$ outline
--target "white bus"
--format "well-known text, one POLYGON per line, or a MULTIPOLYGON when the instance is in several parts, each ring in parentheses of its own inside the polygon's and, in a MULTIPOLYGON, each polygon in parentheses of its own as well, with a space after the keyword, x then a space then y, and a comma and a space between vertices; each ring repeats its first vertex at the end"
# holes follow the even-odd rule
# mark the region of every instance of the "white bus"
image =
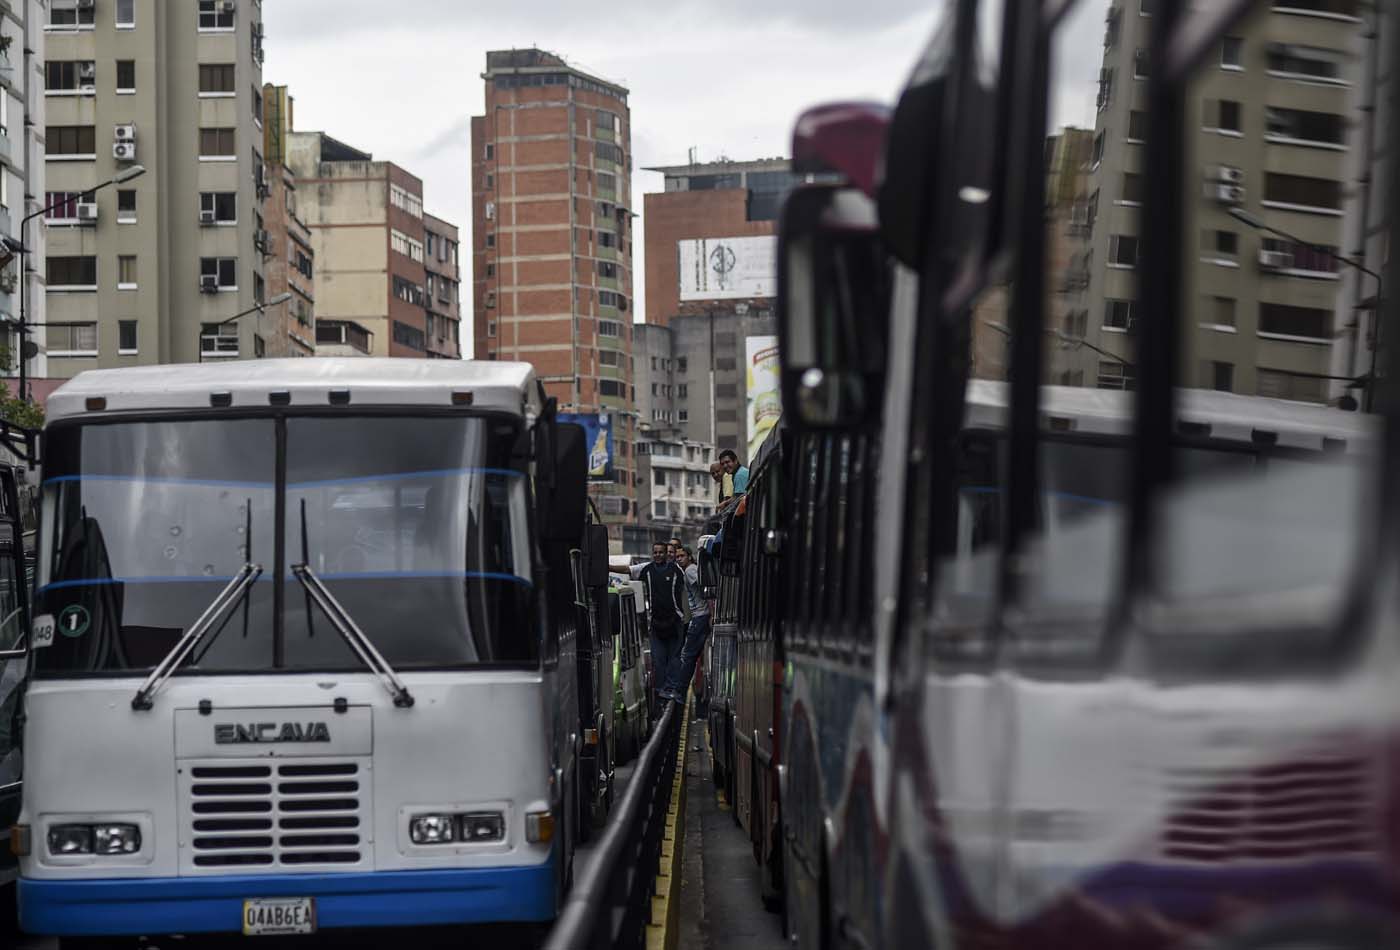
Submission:
POLYGON ((578 450, 527 364, 364 359, 302 359, 95 371, 80 375, 50 397, 43 446, 41 537, 25 712, 22 812, 11 841, 20 858, 19 911, 25 931, 64 938, 203 932, 283 933, 349 927, 498 922, 545 923, 554 917, 570 875, 577 813, 576 576, 569 566, 584 541, 585 465, 560 453, 578 450))

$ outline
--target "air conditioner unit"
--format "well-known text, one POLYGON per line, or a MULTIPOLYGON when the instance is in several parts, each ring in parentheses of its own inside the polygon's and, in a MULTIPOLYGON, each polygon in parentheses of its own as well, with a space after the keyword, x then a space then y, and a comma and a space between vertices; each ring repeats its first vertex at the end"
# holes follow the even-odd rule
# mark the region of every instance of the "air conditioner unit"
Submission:
POLYGON ((1223 204, 1237 205, 1243 203, 1245 196, 1245 190, 1242 186, 1213 182, 1207 184, 1205 188, 1205 197, 1223 204))
POLYGON ((218 280, 217 275, 207 274, 200 277, 200 290, 204 293, 216 293, 218 290, 218 280))
POLYGON ((493 220, 495 216, 495 206, 494 202, 485 202, 485 216, 486 220, 493 220))
POLYGON ((255 247, 266 254, 270 247, 270 241, 268 233, 265 229, 258 229, 254 231, 253 238, 255 247))
POLYGON ((96 221, 98 217, 98 205, 94 202, 76 202, 77 219, 81 221, 96 221))
POLYGON ((90 9, 95 7, 95 0, 76 0, 76 7, 79 9, 90 9))
POLYGON ((124 141, 118 141, 113 144, 113 157, 119 161, 130 162, 135 161, 136 155, 136 147, 134 142, 124 141))
POLYGON ((217 0, 216 6, 219 13, 233 13, 236 9, 236 0, 217 0))
POLYGON ((135 140, 135 124, 120 124, 114 126, 114 139, 120 142, 124 141, 129 142, 135 140))
POLYGON ((199 222, 203 225, 213 225, 216 221, 216 212, 212 209, 201 209, 199 213, 199 222))
POLYGON ((1216 181, 1228 184, 1239 185, 1243 184, 1244 180, 1244 173, 1242 169, 1232 166, 1222 165, 1216 166, 1213 170, 1213 177, 1216 181))
POLYGON ((1291 253, 1283 251, 1260 249, 1258 256, 1259 267, 1264 270, 1281 270, 1290 268, 1293 262, 1291 253))

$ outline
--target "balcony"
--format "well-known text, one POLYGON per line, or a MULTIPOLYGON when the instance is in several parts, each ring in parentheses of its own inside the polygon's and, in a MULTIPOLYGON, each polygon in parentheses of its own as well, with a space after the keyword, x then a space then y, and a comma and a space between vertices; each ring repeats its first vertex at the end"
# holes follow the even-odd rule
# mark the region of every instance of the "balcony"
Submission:
POLYGON ((369 356, 372 348, 372 334, 359 324, 349 321, 318 320, 316 324, 316 349, 318 355, 337 356, 369 356))

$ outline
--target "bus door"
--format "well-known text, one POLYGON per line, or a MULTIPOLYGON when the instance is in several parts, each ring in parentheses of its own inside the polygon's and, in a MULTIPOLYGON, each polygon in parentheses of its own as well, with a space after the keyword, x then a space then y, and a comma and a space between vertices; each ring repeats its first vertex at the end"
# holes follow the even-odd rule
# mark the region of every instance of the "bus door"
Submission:
MULTIPOLYGON (((31 632, 23 513, 21 509, 16 469, 7 467, 0 470, 0 827, 8 827, 18 820, 21 801, 22 762, 21 738, 23 686, 27 675, 27 658, 35 636, 52 637, 53 628, 31 632)), ((14 856, 7 851, 0 855, 0 885, 13 877, 17 869, 14 856)))

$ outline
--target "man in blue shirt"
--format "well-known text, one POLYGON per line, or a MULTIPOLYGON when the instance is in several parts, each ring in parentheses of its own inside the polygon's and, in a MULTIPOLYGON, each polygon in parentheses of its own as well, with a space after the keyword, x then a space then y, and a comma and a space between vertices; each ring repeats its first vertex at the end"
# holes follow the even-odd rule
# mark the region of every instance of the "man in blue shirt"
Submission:
MULTIPOLYGON (((719 461, 724 467, 726 472, 733 478, 733 499, 745 494, 749 478, 749 470, 739 462, 737 455, 732 449, 724 449, 719 455, 719 461)), ((732 497, 722 508, 726 507, 733 502, 732 497)))

